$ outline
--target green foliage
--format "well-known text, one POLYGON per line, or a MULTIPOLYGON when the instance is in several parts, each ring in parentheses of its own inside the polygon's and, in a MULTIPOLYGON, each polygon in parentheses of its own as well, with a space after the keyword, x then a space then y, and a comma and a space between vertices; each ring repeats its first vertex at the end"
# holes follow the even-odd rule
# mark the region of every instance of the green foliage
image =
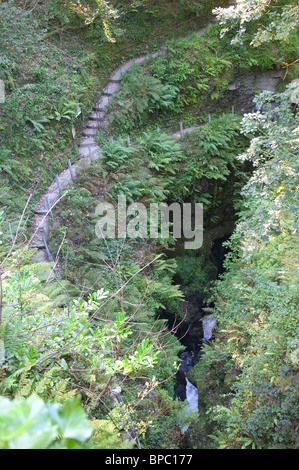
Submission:
POLYGON ((236 7, 228 9, 219 8, 215 9, 220 23, 222 27, 222 35, 230 31, 234 34, 233 42, 242 42, 246 31, 250 31, 251 40, 250 45, 257 47, 264 43, 270 42, 274 43, 278 41, 282 43, 287 43, 293 40, 298 32, 299 7, 294 1, 251 1, 237 0, 236 7))
POLYGON ((217 206, 223 198, 224 187, 229 183, 231 195, 236 194, 239 189, 240 182, 244 182, 246 178, 245 167, 239 164, 236 157, 240 151, 245 148, 246 140, 240 134, 240 119, 232 115, 225 115, 211 122, 185 136, 182 142, 185 158, 181 165, 180 172, 173 185, 172 189, 172 193, 175 198, 190 197, 196 198, 196 202, 200 202, 204 203, 206 207, 210 205, 217 206), (234 173, 234 191, 232 192, 230 175, 234 173))
POLYGON ((65 3, 57 0, 47 0, 42 2, 13 0, 9 2, 2 2, 0 9, 1 13, 0 38, 2 46, 0 56, 0 77, 5 83, 6 101, 1 107, 0 141, 4 140, 3 149, 4 154, 0 164, 1 172, 1 187, 5 188, 15 181, 19 184, 10 187, 4 202, 11 219, 19 217, 20 207, 25 207, 24 188, 32 188, 38 181, 38 186, 35 197, 51 183, 53 175, 66 167, 66 151, 68 147, 67 157, 72 159, 76 157, 76 145, 73 150, 73 123, 77 134, 82 125, 81 119, 73 119, 79 104, 82 111, 80 117, 87 118, 94 100, 94 92, 98 92, 106 82, 110 73, 126 59, 155 49, 164 43, 166 37, 184 35, 198 23, 196 18, 190 20, 188 8, 177 8, 173 12, 173 3, 159 0, 157 6, 159 12, 158 16, 153 15, 150 8, 135 4, 122 5, 119 18, 109 22, 109 27, 117 42, 107 42, 101 21, 102 13, 106 18, 106 13, 102 11, 98 19, 83 28, 77 14, 71 11, 65 3), (66 109, 58 110, 60 101, 67 105, 66 109))
POLYGON ((196 0, 179 0, 179 3, 186 8, 187 7, 192 11, 201 16, 202 15, 211 15, 211 12, 214 7, 227 4, 225 0, 202 0, 199 2, 196 0))
MULTIPOLYGON (((109 41, 114 41, 113 34, 118 32, 115 23, 115 19, 118 17, 117 10, 104 0, 92 0, 72 2, 62 2, 55 0, 50 0, 43 2, 38 2, 30 1, 20 2, 16 0, 15 3, 26 10, 29 10, 37 16, 50 23, 55 19, 55 23, 59 22, 65 28, 70 27, 70 24, 74 24, 82 26, 87 26, 95 23, 99 26, 103 36, 109 41)), ((53 31, 45 35, 48 37, 52 35, 53 31)))
POLYGON ((135 64, 124 75, 122 79, 122 88, 113 98, 110 108, 110 114, 109 119, 110 125, 114 126, 119 131, 127 131, 137 126, 143 125, 148 121, 149 115, 157 111, 174 108, 174 102, 179 88, 169 84, 164 84, 159 80, 145 73, 140 65, 135 64))
MULTIPOLYGON (((3 448, 91 448, 127 448, 118 428, 128 433, 134 425, 145 447, 176 448, 207 444, 212 447, 239 448, 296 447, 296 371, 298 367, 297 302, 298 269, 296 265, 297 197, 297 122, 290 101, 298 93, 294 84, 281 95, 263 94, 258 99, 263 111, 243 118, 241 136, 239 118, 225 115, 187 136, 180 145, 171 136, 146 130, 140 137, 132 134, 130 147, 122 137, 102 145, 103 161, 84 172, 55 209, 55 220, 51 235, 51 250, 60 245, 62 234, 66 234, 59 260, 65 279, 55 278, 52 264, 31 264, 32 252, 16 249, 1 268, 0 362, 2 378, 2 436, 0 444, 3 448), (214 266, 202 256, 179 256, 175 261, 161 258, 152 264, 154 245, 150 242, 111 240, 108 244, 94 237, 94 208, 103 195, 115 201, 119 194, 125 194, 128 201, 154 202, 191 200, 205 203, 207 219, 214 223, 240 192, 249 166, 255 171, 244 187, 239 220, 226 263, 227 272, 216 284, 211 297, 218 311, 216 340, 203 348, 204 355, 190 374, 200 393, 200 418, 192 418, 186 439, 181 435, 183 404, 172 400, 180 343, 165 327, 164 311, 181 318, 182 291, 172 278, 178 275, 187 295, 209 292, 208 281, 216 275, 214 266), (111 397, 111 388, 121 382, 123 403, 116 406, 111 397), (76 395, 80 389, 87 414, 93 418, 93 438, 90 429, 76 395)), ((67 146, 78 109, 84 105, 101 67, 100 83, 104 83, 110 70, 126 57, 143 51, 143 36, 149 43, 149 49, 158 47, 159 39, 149 39, 147 33, 188 18, 190 10, 206 18, 216 2, 185 0, 174 2, 130 2, 122 7, 120 19, 115 21, 114 12, 107 2, 80 2, 64 4, 55 0, 4 3, 0 4, 2 45, 0 61, 0 77, 5 81, 6 101, 2 107, 0 133, 6 142, 0 153, 1 195, 5 209, 0 211, 2 257, 19 222, 3 216, 24 207, 23 199, 37 169, 49 164, 45 179, 49 181, 64 161, 52 157, 67 146), (17 180, 19 192, 8 187, 17 180)), ((169 42, 167 55, 134 67, 124 75, 121 88, 110 108, 110 130, 135 131, 159 118, 159 124, 172 113, 185 112, 191 125, 198 123, 192 111, 206 99, 217 100, 235 74, 254 66, 266 68, 294 57, 296 6, 263 1, 253 10, 254 2, 241 2, 248 10, 227 11, 226 27, 242 15, 237 42, 226 36, 219 40, 220 26, 209 27, 206 34, 169 42), (258 56, 248 45, 260 46, 258 56), (263 30, 255 23, 262 20, 263 30), (287 46, 280 41, 289 38, 287 46)), ((179 35, 179 28, 168 35, 179 35)))
POLYGON ((293 57, 295 49, 291 47, 283 52, 278 49, 273 49, 268 44, 260 49, 259 55, 257 55, 247 47, 239 43, 233 44, 225 37, 219 40, 220 26, 211 27, 202 35, 193 35, 186 38, 178 39, 168 42, 167 55, 159 55, 140 65, 134 65, 123 77, 121 90, 116 94, 110 109, 109 123, 112 131, 123 132, 144 126, 158 118, 157 110, 162 125, 169 120, 169 112, 177 113, 184 111, 190 106, 197 106, 206 99, 217 100, 233 78, 241 70, 247 70, 254 66, 270 69, 283 53, 284 59, 293 57))
MULTIPOLYGON (((32 265, 33 275, 27 265, 18 269, 2 279, 4 291, 1 324, 1 349, 2 393, 9 397, 30 399, 35 394, 44 400, 54 400, 59 403, 63 403, 77 393, 77 388, 83 391, 83 396, 89 403, 87 408, 90 415, 99 415, 99 397, 107 401, 109 410, 110 382, 113 376, 117 382, 121 376, 125 379, 141 376, 153 376, 153 365, 157 363, 160 348, 156 347, 158 339, 163 332, 162 343, 165 335, 162 321, 154 322, 154 311, 149 310, 170 298, 180 298, 178 287, 168 289, 163 284, 164 279, 171 284, 171 278, 164 275, 172 270, 171 263, 160 264, 149 297, 151 303, 156 296, 155 306, 141 305, 141 300, 148 292, 148 280, 136 279, 124 298, 122 293, 109 296, 103 289, 88 295, 86 299, 68 300, 64 309, 55 307, 56 299, 47 298, 42 284, 45 280, 51 284, 55 280, 49 265, 44 266, 32 265), (140 304, 140 312, 135 308, 136 302, 140 304), (121 310, 121 306, 126 306, 127 314, 121 310)), ((95 424, 95 439, 84 445, 102 447, 116 445, 118 449, 128 447, 112 425, 102 420, 95 424)), ((169 356, 163 364, 164 369, 155 368, 155 372, 164 381, 174 373, 173 363, 178 349, 177 341, 173 339, 168 347, 169 356)), ((126 405, 130 411, 130 418, 140 432, 144 432, 147 425, 128 401, 126 405)), ((125 262, 119 262, 118 275, 129 280, 136 268, 125 262)), ((71 441, 71 436, 67 436, 68 440, 52 444, 56 448, 75 448, 76 444, 71 441)), ((146 384, 139 383, 135 393, 147 393, 146 384)), ((158 382, 153 378, 151 391, 158 386, 158 382)), ((131 395, 128 400, 135 400, 131 395)), ((115 420, 112 415, 108 418, 115 420)), ((103 415, 107 417, 107 410, 103 415)), ((103 284, 108 282, 102 279, 103 284)))
POLYGON ((144 132, 138 144, 143 148, 144 159, 148 164, 149 168, 155 170, 165 177, 176 173, 176 167, 179 161, 183 159, 183 152, 180 144, 174 142, 173 138, 164 133, 144 132))
POLYGON ((57 120, 57 121, 61 121, 63 119, 72 120, 70 121, 74 120, 80 109, 78 109, 78 104, 76 101, 68 100, 63 96, 62 97, 59 101, 57 107, 54 111, 54 115, 53 116, 49 116, 49 118, 53 118, 57 120))
POLYGON ((108 169, 113 170, 117 169, 120 166, 130 164, 129 160, 135 156, 136 156, 137 150, 136 148, 128 147, 128 146, 124 138, 119 138, 111 142, 106 142, 101 148, 103 154, 103 158, 108 169))
POLYGON ((137 199, 148 202, 181 201, 185 198, 196 197, 197 202, 202 202, 208 205, 220 205, 219 200, 223 195, 226 184, 230 185, 230 193, 236 195, 240 190, 240 186, 246 179, 245 166, 236 160, 236 155, 245 148, 246 140, 239 132, 240 119, 232 115, 225 115, 220 118, 187 135, 180 143, 175 142, 174 138, 164 133, 159 133, 151 131, 144 132, 140 138, 132 139, 129 148, 123 138, 115 139, 113 143, 105 142, 102 147, 105 166, 111 170, 109 174, 110 185, 107 195, 114 201, 119 194, 125 194, 129 203, 137 199), (231 176, 234 172, 234 194, 231 190, 231 176))
POLYGON ((98 449, 131 449, 134 444, 134 439, 125 441, 123 436, 118 430, 116 426, 111 421, 103 419, 98 419, 90 421, 90 423, 93 428, 93 435, 89 443, 98 449))
POLYGON ((180 283, 184 288, 186 295, 196 295, 204 296, 205 292, 207 292, 209 288, 209 283, 216 278, 217 270, 213 263, 209 261, 205 260, 203 256, 192 256, 184 255, 186 256, 176 257, 177 265, 177 273, 180 279, 180 283))
POLYGON ((177 400, 173 400, 172 396, 164 390, 159 390, 153 398, 147 397, 141 402, 143 409, 143 413, 151 415, 151 422, 146 435, 146 440, 143 441, 143 447, 150 449, 156 448, 161 449, 180 449, 182 439, 181 430, 180 415, 184 419, 182 415, 185 404, 177 400))
POLYGON ((208 96, 214 99, 218 97, 220 92, 225 90, 231 77, 233 71, 232 52, 229 48, 225 51, 212 28, 205 34, 200 36, 194 35, 188 38, 180 39, 173 41, 169 44, 167 56, 159 57, 150 61, 148 68, 151 74, 163 82, 178 87, 180 91, 176 106, 179 111, 184 106, 193 103, 197 103, 208 96))
POLYGON ((51 321, 48 315, 36 311, 32 317, 22 294, 30 292, 36 282, 32 277, 27 269, 23 269, 21 281, 18 277, 14 280, 18 288, 19 295, 14 297, 13 277, 6 292, 4 300, 10 302, 11 306, 9 310, 4 309, 5 324, 9 323, 10 330, 14 330, 16 338, 21 331, 27 334, 16 349, 6 348, 6 331, 3 336, 6 350, 6 358, 10 365, 10 373, 15 369, 16 373, 8 377, 7 387, 11 389, 21 383, 16 380, 20 373, 20 366, 28 361, 32 364, 41 363, 52 367, 58 361, 62 371, 69 368, 77 362, 82 353, 84 357, 83 363, 89 364, 89 368, 101 371, 100 375, 122 373, 128 375, 133 371, 149 366, 156 361, 157 353, 153 352, 152 347, 146 338, 129 357, 125 354, 123 359, 108 357, 105 351, 111 347, 118 347, 131 333, 126 325, 127 319, 123 313, 117 315, 113 324, 106 325, 99 321, 92 325, 92 320, 102 300, 107 298, 108 293, 102 290, 89 295, 88 301, 80 300, 74 301, 73 305, 55 315, 55 321, 51 321), (47 334, 43 339, 42 343, 34 339, 36 330, 47 330, 47 334), (70 343, 72 350, 70 362, 66 362, 64 358, 69 354, 68 347, 70 343), (22 349, 28 345, 28 354, 22 354, 22 349), (37 343, 35 349, 31 343, 37 343))
POLYGON ((104 143, 102 148, 105 165, 110 171, 109 176, 110 182, 108 196, 114 201, 119 194, 124 194, 129 202, 133 202, 137 199, 149 202, 161 202, 165 201, 169 192, 168 188, 172 185, 175 179, 174 175, 179 161, 184 157, 180 146, 173 138, 164 133, 148 132, 143 133, 139 138, 132 140, 129 147, 123 138, 114 139, 113 143, 109 142, 104 143))
MULTIPOLYGON (((68 51, 71 46, 66 42, 63 50, 55 45, 40 41, 44 30, 32 15, 20 8, 15 7, 11 1, 0 4, 0 38, 2 45, 0 57, 0 77, 4 82, 6 91, 5 96, 5 101, 1 106, 1 115, 0 138, 6 145, 1 147, 0 167, 4 176, 30 186, 37 169, 49 165, 49 155, 59 154, 71 137, 71 125, 68 121, 73 121, 78 111, 78 105, 82 95, 93 83, 88 74, 90 69, 89 62, 90 56, 78 48, 69 55, 68 51), (4 157, 6 164, 1 164, 4 157)), ((51 167, 56 166, 56 172, 61 160, 52 158, 51 167)), ((53 176, 53 171, 43 179, 50 181, 53 176)))
POLYGON ((262 107, 262 112, 246 115, 243 119, 243 131, 252 136, 248 151, 240 156, 241 160, 250 159, 254 165, 254 172, 243 190, 243 207, 235 233, 230 243, 232 251, 226 262, 227 273, 217 282, 212 299, 216 302, 219 313, 216 340, 202 359, 201 369, 207 368, 197 379, 204 395, 204 390, 222 384, 213 401, 208 403, 211 419, 214 423, 213 439, 217 446, 228 448, 296 448, 295 420, 298 415, 297 403, 298 385, 296 374, 298 355, 298 299, 297 295, 298 269, 296 262, 298 255, 296 230, 298 220, 295 188, 298 184, 298 161, 296 157, 298 120, 291 109, 290 96, 296 85, 290 85, 284 93, 276 95, 276 103, 272 105, 273 95, 266 92, 260 95, 258 100, 262 107), (219 369, 219 358, 222 354, 226 359, 219 369))
POLYGON ((82 408, 78 397, 68 400, 62 406, 55 403, 46 403, 36 395, 31 395, 28 399, 16 398, 10 401, 8 398, 0 397, 0 449, 44 449, 49 448, 70 449, 79 448, 82 446, 77 442, 84 443, 92 435, 92 429, 82 408))
MULTIPOLYGON (((245 256, 253 250, 259 240, 266 240, 269 236, 281 233, 289 234, 294 233, 297 228, 298 206, 297 193, 294 191, 298 183, 297 177, 298 171, 298 161, 297 157, 298 145, 297 134, 298 136, 297 120, 292 112, 290 100, 290 96, 294 89, 299 89, 296 83, 287 87, 286 91, 278 96, 279 104, 272 109, 271 104, 274 98, 273 94, 265 92, 260 96, 259 101, 265 109, 265 113, 258 113, 244 118, 243 126, 244 132, 248 135, 255 135, 247 152, 240 156, 240 160, 250 160, 256 168, 253 176, 243 190, 246 197, 244 209, 256 214, 254 221, 250 221, 251 226, 246 237, 247 241, 244 252, 245 256)), ((245 232, 248 222, 242 217, 240 225, 240 230, 245 232)))
POLYGON ((12 151, 4 147, 4 148, 0 149, 0 172, 3 172, 10 176, 13 180, 18 180, 17 173, 16 169, 17 170, 19 163, 18 161, 12 158, 11 159, 12 151))

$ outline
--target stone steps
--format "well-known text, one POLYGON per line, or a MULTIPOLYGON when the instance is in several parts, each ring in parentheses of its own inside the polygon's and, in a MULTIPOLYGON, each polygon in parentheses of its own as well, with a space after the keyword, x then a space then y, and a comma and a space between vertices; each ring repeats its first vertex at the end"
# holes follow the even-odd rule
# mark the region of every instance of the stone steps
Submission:
POLYGON ((105 95, 102 94, 101 96, 95 105, 95 110, 99 111, 103 110, 102 111, 106 112, 106 109, 102 109, 105 108, 109 105, 109 96, 105 95))
POLYGON ((91 155, 96 154, 99 156, 101 156, 101 152, 99 146, 95 144, 96 145, 91 145, 79 148, 79 153, 81 157, 88 157, 91 155))
MULTIPOLYGON (((115 92, 119 89, 122 75, 136 63, 141 63, 151 57, 156 57, 160 55, 164 55, 167 51, 167 47, 162 47, 160 50, 148 55, 141 56, 130 60, 118 67, 110 77, 109 81, 96 102, 85 126, 79 144, 79 161, 58 175, 59 181, 54 179, 47 191, 40 199, 35 207, 33 221, 33 229, 36 233, 31 242, 29 247, 44 251, 44 259, 51 259, 51 253, 46 245, 46 241, 48 232, 48 218, 45 217, 49 210, 57 201, 60 195, 60 191, 57 184, 63 189, 71 184, 81 167, 91 165, 92 161, 102 157, 102 153, 98 143, 94 140, 100 127, 104 127, 107 121, 105 118, 110 99, 115 92)), ((203 34, 207 27, 201 29, 197 34, 203 34)), ((191 130, 186 129, 182 131, 184 135, 191 130)), ((183 134, 179 131, 177 137, 179 137, 183 134)))
POLYGON ((98 121, 100 122, 104 120, 105 112, 103 111, 94 111, 90 114, 89 119, 90 120, 98 121))
POLYGON ((100 119, 102 120, 90 120, 85 124, 86 128, 95 129, 99 129, 100 125, 99 123, 102 121, 104 121, 104 119, 100 119))
POLYGON ((29 246, 31 247, 30 248, 42 249, 46 249, 46 246, 43 244, 33 244, 29 246))
POLYGON ((106 111, 105 107, 96 105, 93 107, 93 111, 96 113, 104 113, 105 115, 106 111))
POLYGON ((98 132, 98 126, 95 128, 85 128, 82 133, 83 136, 90 137, 96 137, 96 136, 98 132))
POLYGON ((79 145, 79 149, 81 147, 96 146, 94 145, 98 146, 97 142, 92 138, 90 137, 86 137, 88 138, 84 138, 80 141, 79 145))

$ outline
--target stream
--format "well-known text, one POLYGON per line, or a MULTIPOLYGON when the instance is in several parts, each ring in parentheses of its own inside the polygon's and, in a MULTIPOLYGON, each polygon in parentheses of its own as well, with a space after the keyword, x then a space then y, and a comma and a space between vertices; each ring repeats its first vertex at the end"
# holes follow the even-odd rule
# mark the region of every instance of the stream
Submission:
MULTIPOLYGON (((198 392, 197 387, 192 384, 187 378, 187 374, 194 364, 194 361, 192 353, 186 350, 180 355, 181 363, 179 369, 179 373, 184 376, 185 381, 185 385, 181 384, 176 388, 175 395, 180 396, 184 389, 185 395, 185 399, 187 402, 185 409, 186 414, 191 410, 198 411, 198 392)), ((216 321, 212 315, 208 315, 202 319, 203 331, 203 342, 208 342, 212 337, 212 331, 216 321)), ((187 430, 190 424, 187 424, 181 427, 181 433, 184 434, 187 430)))
MULTIPOLYGON (((191 353, 185 350, 180 357, 182 361, 180 367, 181 372, 185 375, 186 387, 185 386, 186 392, 186 398, 187 404, 185 408, 185 412, 187 413, 191 410, 198 411, 198 391, 196 387, 189 381, 186 375, 187 373, 193 365, 193 359, 191 353)), ((182 435, 188 429, 189 425, 187 424, 181 427, 181 431, 182 435)))
MULTIPOLYGON (((203 344, 207 344, 212 340, 213 334, 213 329, 216 323, 215 315, 212 308, 207 306, 204 300, 194 296, 188 296, 186 311, 189 311, 188 320, 182 322, 176 333, 177 338, 186 349, 179 355, 181 362, 176 376, 177 380, 177 384, 174 391, 174 397, 186 402, 185 411, 186 415, 191 410, 198 411, 198 399, 199 399, 197 387, 191 383, 187 376, 192 367, 199 361, 202 354, 202 348, 203 344)), ((223 265, 227 251, 222 244, 230 237, 226 236, 214 241, 213 248, 211 254, 214 263, 217 267, 216 272, 216 278, 225 271, 223 265)), ((184 434, 190 425, 187 424, 181 427, 181 433, 184 434)))

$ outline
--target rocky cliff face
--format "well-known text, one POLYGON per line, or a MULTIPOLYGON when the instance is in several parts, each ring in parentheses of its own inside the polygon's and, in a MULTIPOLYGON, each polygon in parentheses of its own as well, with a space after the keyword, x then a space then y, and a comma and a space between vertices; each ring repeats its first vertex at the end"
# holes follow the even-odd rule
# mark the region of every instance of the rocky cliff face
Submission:
POLYGON ((205 100, 204 105, 201 105, 197 112, 198 114, 204 112, 212 114, 216 110, 226 112, 231 109, 238 114, 243 114, 253 112, 254 110, 253 98, 256 96, 256 92, 267 91, 276 92, 277 86, 283 75, 283 71, 271 70, 263 71, 256 69, 242 74, 234 81, 230 83, 227 90, 220 95, 217 101, 209 99, 205 100))

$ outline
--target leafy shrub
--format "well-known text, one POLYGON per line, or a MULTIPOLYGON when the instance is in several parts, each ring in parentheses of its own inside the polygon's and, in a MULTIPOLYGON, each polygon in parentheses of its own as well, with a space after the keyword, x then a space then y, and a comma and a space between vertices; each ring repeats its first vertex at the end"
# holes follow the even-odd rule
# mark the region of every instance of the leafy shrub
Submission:
MULTIPOLYGON (((176 179, 172 188, 172 193, 176 198, 180 198, 183 193, 185 197, 195 197, 197 202, 203 202, 207 208, 213 202, 215 207, 224 198, 222 193, 227 184, 231 184, 230 177, 233 173, 233 182, 235 195, 241 182, 244 183, 246 176, 245 167, 241 165, 236 158, 238 154, 245 147, 246 139, 240 135, 240 118, 232 115, 224 115, 219 118, 195 130, 191 133, 185 136, 182 142, 185 157, 181 164, 179 175, 176 179)), ((230 187, 231 196, 233 194, 230 187)))
POLYGON ((105 164, 110 170, 114 170, 121 166, 126 165, 130 165, 130 158, 134 158, 137 153, 137 149, 133 147, 129 147, 126 142, 124 138, 119 138, 111 142, 106 142, 101 148, 103 155, 103 157, 105 164))
POLYGON ((138 142, 142 149, 145 161, 148 165, 150 169, 156 170, 156 172, 163 174, 165 177, 176 173, 176 168, 179 161, 183 159, 183 152, 180 144, 176 143, 172 137, 164 133, 148 132, 144 132, 138 142))
MULTIPOLYGON (((15 6, 14 2, 3 2, 0 6, 0 39, 2 46, 0 56, 0 77, 4 82, 6 94, 5 101, 1 106, 0 140, 5 142, 5 146, 1 152, 9 152, 13 155, 7 162, 5 166, 1 165, 4 176, 13 176, 26 185, 32 185, 36 171, 41 165, 55 168, 56 173, 62 163, 60 158, 49 158, 54 152, 57 156, 70 140, 72 123, 78 111, 79 102, 84 91, 90 87, 95 81, 88 75, 90 54, 84 57, 85 52, 81 48, 73 49, 71 56, 67 52, 69 43, 63 44, 62 48, 42 40, 45 29, 31 13, 15 6), (18 172, 14 171, 18 163, 18 172)), ((53 178, 54 170, 44 174, 44 185, 53 178)), ((73 38, 74 44, 77 39, 73 38)))
POLYGON ((142 136, 131 142, 129 148, 124 138, 115 139, 112 143, 107 141, 102 147, 105 166, 109 169, 118 171, 111 171, 109 176, 111 181, 108 196, 114 200, 117 195, 122 194, 126 195, 128 201, 133 202, 138 198, 150 202, 161 202, 166 199, 170 187, 174 180, 174 176, 178 163, 183 157, 181 146, 175 142, 174 138, 163 133, 151 132, 143 132, 142 136))
POLYGON ((214 99, 218 97, 220 92, 225 90, 233 73, 232 53, 230 49, 225 50, 220 42, 214 29, 210 29, 204 36, 193 35, 188 38, 183 38, 170 42, 167 55, 163 57, 159 57, 151 60, 148 66, 148 70, 155 78, 179 88, 179 94, 177 104, 177 110, 181 109, 186 105, 193 103, 197 103, 208 96, 214 99))
POLYGON ((177 265, 177 273, 180 279, 180 284, 184 287, 184 291, 188 296, 188 294, 204 296, 210 287, 209 283, 216 278, 217 274, 217 269, 211 262, 206 260, 200 256, 187 256, 176 257, 177 265))
POLYGON ((82 408, 78 397, 68 400, 62 405, 55 403, 46 403, 36 395, 32 395, 26 399, 20 398, 16 398, 10 401, 8 398, 0 397, 0 449, 42 449, 51 448, 68 449, 81 448, 79 442, 84 443, 92 436, 92 429, 82 408))
POLYGON ((248 151, 239 156, 240 160, 250 160, 254 165, 254 172, 243 190, 243 206, 235 233, 230 243, 232 251, 226 262, 226 272, 216 284, 213 297, 219 311, 217 339, 208 355, 202 357, 202 367, 206 367, 206 372, 201 375, 201 384, 216 387, 219 374, 210 374, 217 366, 220 343, 222 351, 229 359, 229 363, 222 365, 222 375, 226 376, 226 387, 222 387, 216 395, 218 404, 210 404, 210 415, 214 425, 213 437, 217 446, 228 448, 296 448, 296 423, 298 413, 296 399, 298 392, 297 370, 298 364, 298 300, 295 287, 298 283, 298 268, 295 261, 298 250, 295 235, 297 221, 295 203, 296 195, 295 188, 298 183, 298 160, 295 155, 298 144, 296 137, 298 126, 297 118, 291 108, 290 95, 297 85, 293 83, 284 93, 275 95, 276 101, 273 107, 273 94, 266 92, 257 98, 264 111, 254 114, 245 115, 243 119, 243 132, 252 137, 248 151), (231 375, 232 363, 235 373, 231 375))
POLYGON ((122 83, 122 89, 114 96, 113 101, 110 107, 110 113, 109 120, 110 124, 119 130, 126 131, 146 123, 149 117, 149 115, 159 110, 174 109, 174 101, 177 95, 178 88, 172 85, 160 83, 161 81, 145 73, 140 65, 135 65, 123 76, 122 83))

